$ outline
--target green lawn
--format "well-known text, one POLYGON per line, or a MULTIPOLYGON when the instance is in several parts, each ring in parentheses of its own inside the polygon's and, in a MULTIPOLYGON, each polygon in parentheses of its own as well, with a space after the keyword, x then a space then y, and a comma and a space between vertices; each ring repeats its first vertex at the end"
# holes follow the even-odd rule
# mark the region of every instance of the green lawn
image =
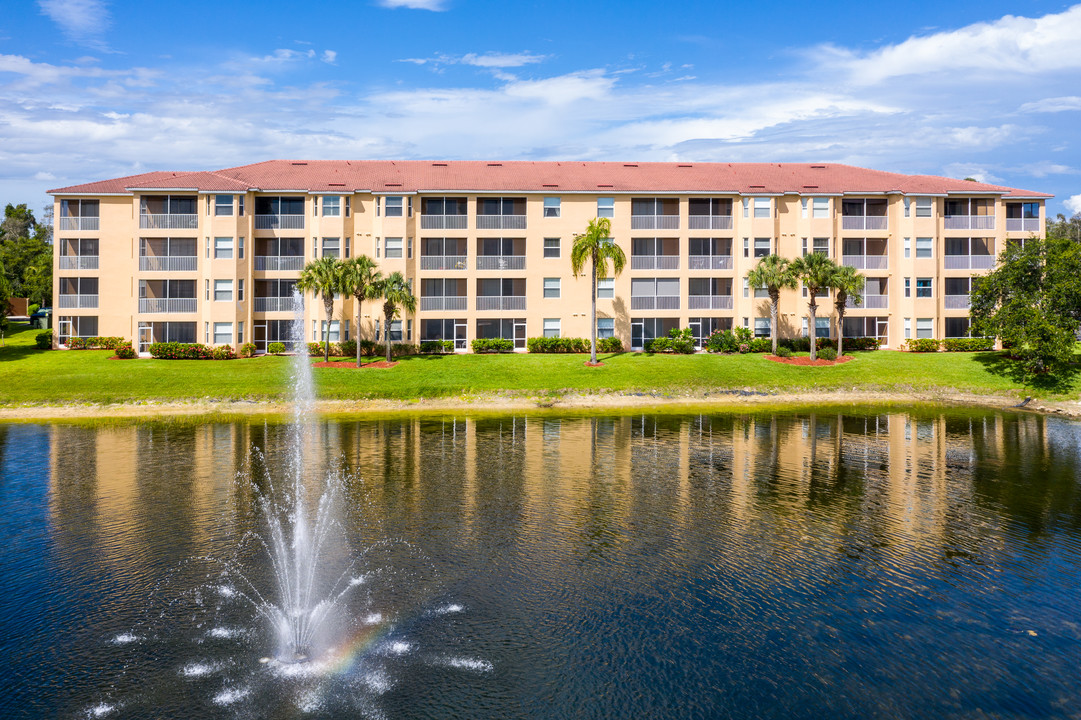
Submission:
MULTIPOLYGON (((747 388, 772 391, 830 390, 856 388, 868 390, 942 390, 978 393, 1020 393, 1045 398, 1077 398, 1081 392, 1081 374, 1075 370, 1067 375, 1027 387, 1010 362, 997 353, 948 353, 916 354, 880 351, 856 354, 854 361, 833 367, 794 367, 771 362, 756 354, 724 356, 711 355, 675 356, 627 353, 602 357, 604 368, 586 368, 581 355, 465 355, 405 358, 393 369, 315 369, 316 385, 320 397, 331 399, 441 397, 510 391, 531 396, 591 391, 682 393, 747 388)), ((195 399, 236 400, 287 399, 290 358, 269 356, 230 361, 113 360, 110 351, 39 351, 34 346, 36 331, 13 323, 0 354, 0 404, 52 404, 64 402, 128 402, 195 399)))

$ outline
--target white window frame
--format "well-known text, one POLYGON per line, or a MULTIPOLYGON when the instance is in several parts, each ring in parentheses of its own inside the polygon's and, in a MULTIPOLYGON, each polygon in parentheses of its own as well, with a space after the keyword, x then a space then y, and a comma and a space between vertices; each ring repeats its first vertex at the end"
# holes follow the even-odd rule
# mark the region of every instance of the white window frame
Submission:
POLYGON ((341 217, 341 196, 323 196, 322 209, 322 217, 341 217))
POLYGON ((917 277, 916 279, 915 288, 916 298, 929 299, 934 297, 933 291, 934 283, 933 278, 929 277, 917 277), (921 291, 925 291, 925 294, 921 294, 921 291))
POLYGON ((233 281, 230 279, 217 279, 213 281, 213 300, 216 302, 232 302, 233 296, 233 281))
POLYGON ((404 207, 403 196, 384 196, 384 217, 404 217, 404 207))
POLYGON ((384 258, 389 259, 399 259, 403 258, 403 237, 388 237, 384 239, 384 258))
POLYGON ((597 197, 597 218, 614 218, 614 197, 597 197))
POLYGON ((917 237, 915 245, 916 249, 915 254, 916 259, 926 259, 933 258, 933 237, 917 237))
POLYGON ((915 218, 925 217, 929 218, 933 216, 933 198, 929 197, 917 197, 916 199, 915 218))
POLYGON ((903 255, 905 259, 911 259, 911 238, 905 237, 903 240, 903 255))
POLYGON ((915 335, 917 339, 932 338, 934 337, 934 329, 933 318, 916 318, 916 333, 915 335))
POLYGON ((542 333, 543 337, 561 337, 561 322, 560 318, 543 318, 542 333))
POLYGON ((233 341, 233 322, 213 322, 213 345, 231 345, 233 341), (223 328, 228 329, 223 331, 223 328))
POLYGON ((545 277, 543 280, 543 297, 547 299, 557 299, 561 297, 561 278, 557 277, 545 277))
POLYGON ((214 237, 214 244, 213 255, 214 259, 233 259, 234 237, 214 237))
POLYGON ((597 299, 614 299, 615 296, 614 291, 614 278, 598 278, 597 283, 597 299))
POLYGON ((911 339, 912 335, 912 327, 911 318, 905 317, 903 320, 904 335, 904 339, 911 339))
POLYGON ((597 318, 597 338, 600 339, 614 337, 614 318, 597 318))
POLYGON ((561 215, 561 198, 556 196, 546 196, 543 200, 543 217, 548 218, 559 218, 561 215))
POLYGON ((817 197, 812 199, 812 219, 829 219, 830 215, 829 208, 829 198, 823 197, 817 197))
POLYGON ((233 216, 233 202, 234 196, 225 194, 216 194, 214 197, 214 209, 213 213, 215 217, 229 217, 233 216), (222 202, 222 198, 228 198, 228 203, 222 202))
POLYGON ((557 258, 561 257, 561 239, 557 237, 555 238, 544 238, 543 256, 546 258, 557 258))
POLYGON ((767 219, 772 218, 772 198, 768 197, 753 197, 753 215, 755 219, 767 219))

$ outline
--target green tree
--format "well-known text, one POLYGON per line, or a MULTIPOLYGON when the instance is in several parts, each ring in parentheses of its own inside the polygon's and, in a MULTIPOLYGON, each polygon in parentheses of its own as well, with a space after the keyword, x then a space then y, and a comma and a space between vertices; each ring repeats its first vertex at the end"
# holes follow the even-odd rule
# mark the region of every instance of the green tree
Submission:
POLYGON ((297 288, 303 292, 310 292, 321 297, 325 308, 326 316, 325 343, 325 361, 329 361, 330 329, 335 296, 342 293, 343 284, 342 279, 342 263, 338 258, 324 257, 307 263, 304 267, 296 284, 297 288))
POLYGON ((13 205, 9 203, 5 208, 4 219, 0 224, 0 239, 9 240, 32 237, 34 230, 38 225, 32 211, 29 210, 26 204, 13 205))
POLYGON ((592 281, 591 302, 591 363, 597 364, 597 342, 596 317, 597 279, 607 277, 608 261, 612 262, 613 276, 619 276, 626 264, 626 256, 622 249, 610 239, 611 228, 609 218, 597 218, 590 221, 585 232, 574 237, 571 253, 572 273, 576 278, 582 274, 587 260, 592 263, 591 275, 592 281))
POLYGON ((779 302, 781 290, 786 288, 791 289, 797 287, 797 278, 791 262, 787 259, 775 254, 771 254, 760 259, 758 263, 747 275, 748 284, 754 288, 766 287, 768 292, 771 304, 771 327, 772 350, 775 355, 778 349, 779 327, 779 302))
POLYGON ((792 261, 792 268, 808 292, 810 355, 812 362, 816 357, 816 332, 817 298, 818 293, 831 287, 837 268, 836 263, 825 255, 818 253, 811 253, 792 261))
POLYGON ((0 328, 6 330, 7 326, 7 320, 9 308, 9 300, 11 296, 10 287, 5 274, 3 264, 0 262, 0 328))
POLYGON ((342 284, 343 292, 353 295, 356 301, 357 326, 357 353, 356 360, 358 369, 361 365, 360 331, 361 325, 361 308, 364 300, 373 300, 379 298, 378 289, 378 284, 382 279, 382 274, 377 270, 375 261, 368 256, 363 254, 344 261, 342 269, 342 284))
POLYGON ((416 313, 416 298, 413 294, 404 276, 399 272, 394 272, 377 282, 377 297, 383 297, 384 328, 386 343, 386 359, 389 363, 391 359, 391 334, 390 329, 392 321, 399 314, 399 306, 409 313, 416 313))
POLYGON ((51 302, 53 249, 51 243, 51 230, 49 226, 37 224, 32 212, 23 204, 16 206, 10 204, 5 207, 5 216, 0 225, 0 262, 6 270, 5 274, 12 297, 27 297, 44 305, 51 302))
POLYGON ((843 322, 848 300, 852 300, 853 304, 858 306, 863 303, 862 293, 866 278, 853 267, 845 265, 838 266, 830 285, 836 292, 834 304, 837 312, 837 347, 838 357, 843 356, 843 322))
POLYGON ((982 277, 973 278, 970 309, 972 334, 998 337, 1020 361, 1027 377, 1049 373, 1066 367, 1073 359, 1078 329, 1081 325, 1081 244, 1065 236, 1055 235, 1045 239, 1031 238, 1022 245, 1009 242, 999 257, 994 270, 982 277))

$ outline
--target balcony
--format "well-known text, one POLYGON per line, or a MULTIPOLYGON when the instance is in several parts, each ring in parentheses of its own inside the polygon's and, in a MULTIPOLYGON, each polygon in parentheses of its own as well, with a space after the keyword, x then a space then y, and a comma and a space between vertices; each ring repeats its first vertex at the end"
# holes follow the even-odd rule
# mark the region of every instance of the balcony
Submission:
POLYGON ((636 270, 651 270, 655 269, 668 270, 672 270, 679 269, 680 259, 679 255, 632 255, 631 269, 636 270))
POLYGON ((842 230, 888 230, 888 218, 885 216, 862 216, 856 215, 842 217, 842 230))
POLYGON ((99 295, 95 294, 61 294, 57 296, 58 298, 58 307, 62 309, 94 309, 98 308, 99 295))
MULTIPOLYGON (((421 311, 465 311, 467 308, 467 296, 427 296, 421 298, 421 311)), ((524 310, 524 298, 522 298, 523 302, 522 306, 524 310)))
POLYGON ((731 230, 733 227, 733 220, 731 215, 713 216, 706 215, 702 216, 694 215, 690 215, 688 219, 688 226, 690 230, 731 230))
POLYGON ((631 310, 676 310, 680 309, 680 296, 649 296, 632 296, 631 301, 631 310))
POLYGON ((886 270, 888 267, 888 255, 842 255, 842 264, 861 270, 886 270))
POLYGON ((305 216, 302 214, 297 215, 293 214, 264 214, 262 215, 255 215, 255 229, 304 229, 305 225, 305 216))
POLYGON ((98 231, 100 226, 100 217, 61 217, 59 220, 59 230, 64 231, 98 231))
POLYGON ((689 258, 689 270, 732 270, 732 256, 728 255, 691 255, 689 258))
POLYGON ((944 229, 949 230, 993 230, 995 227, 995 217, 992 215, 948 215, 944 217, 944 229))
POLYGON ((993 268, 996 260, 995 256, 991 255, 945 255, 943 261, 943 268, 947 270, 965 270, 969 269, 978 270, 984 270, 993 268))
POLYGON ((944 309, 949 310, 968 310, 970 307, 970 295, 944 295, 944 309))
POLYGON ((197 271, 198 261, 197 256, 142 256, 138 259, 140 263, 139 267, 140 271, 159 272, 186 271, 197 271))
POLYGON ((477 229, 526 229, 526 215, 477 215, 477 229))
POLYGON ((861 303, 857 305, 852 298, 848 298, 846 302, 845 307, 849 309, 884 309, 888 308, 888 295, 880 294, 876 295, 870 294, 863 294, 861 303))
POLYGON ((95 255, 91 256, 86 255, 82 256, 61 256, 59 259, 59 269, 64 270, 97 270, 99 267, 99 256, 95 255))
POLYGON ((505 310, 526 310, 526 300, 525 296, 477 296, 476 309, 480 311, 505 310))
POLYGON ((293 296, 284 297, 268 296, 260 297, 258 296, 254 298, 254 312, 293 312, 293 296))
POLYGON ((198 216, 195 214, 148 214, 142 213, 139 217, 141 229, 198 229, 198 216))
POLYGON ((420 270, 465 270, 467 267, 467 256, 463 255, 430 255, 421 257, 420 270))
MULTIPOLYGON (((467 229, 468 223, 468 215, 421 215, 421 229, 467 229)), ((522 228, 526 227, 523 223, 522 228)))
POLYGON ((634 230, 662 230, 679 229, 680 224, 678 215, 632 215, 631 220, 631 228, 634 230))
POLYGON ((139 313, 193 313, 197 312, 197 298, 139 298, 139 313))
POLYGON ((254 270, 259 271, 297 271, 302 270, 305 262, 304 256, 270 255, 256 255, 254 258, 254 270))
POLYGON ((733 297, 730 295, 690 295, 688 298, 688 308, 692 310, 698 309, 707 310, 731 310, 733 307, 733 297))
POLYGON ((509 255, 487 256, 477 256, 477 270, 521 270, 525 268, 525 255, 509 255))
POLYGON ((1006 228, 1007 232, 1034 232, 1038 233, 1040 229, 1040 223, 1039 218, 1006 218, 1006 228))

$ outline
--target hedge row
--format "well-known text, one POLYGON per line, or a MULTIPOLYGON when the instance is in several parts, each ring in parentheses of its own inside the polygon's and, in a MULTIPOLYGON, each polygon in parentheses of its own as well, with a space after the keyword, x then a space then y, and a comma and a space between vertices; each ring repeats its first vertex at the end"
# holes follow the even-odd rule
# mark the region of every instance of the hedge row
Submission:
POLYGON ((471 341, 471 346, 474 353, 506 353, 513 352, 514 348, 514 343, 512 340, 503 338, 478 338, 471 341))
POLYGON ((994 350, 994 338, 948 338, 941 340, 929 338, 908 339, 905 344, 909 352, 935 352, 942 350, 949 352, 967 352, 990 351, 994 350))
POLYGON ((205 359, 222 360, 235 359, 236 355, 231 345, 209 346, 197 343, 159 342, 150 344, 149 351, 152 357, 159 359, 205 359))
MULTIPOLYGON (((356 357, 358 343, 355 339, 330 344, 330 357, 356 357)), ((359 341, 361 357, 373 357, 385 355, 386 344, 367 340, 359 341)), ((421 348, 416 345, 408 343, 392 343, 391 348, 392 357, 415 355, 421 352, 421 348)), ((321 342, 308 342, 307 346, 309 357, 321 357, 325 355, 325 345, 321 342)))
POLYGON ((87 349, 102 349, 115 350, 117 346, 126 342, 122 337, 101 337, 95 336, 86 338, 74 337, 69 337, 67 345, 68 349, 74 350, 87 349))

